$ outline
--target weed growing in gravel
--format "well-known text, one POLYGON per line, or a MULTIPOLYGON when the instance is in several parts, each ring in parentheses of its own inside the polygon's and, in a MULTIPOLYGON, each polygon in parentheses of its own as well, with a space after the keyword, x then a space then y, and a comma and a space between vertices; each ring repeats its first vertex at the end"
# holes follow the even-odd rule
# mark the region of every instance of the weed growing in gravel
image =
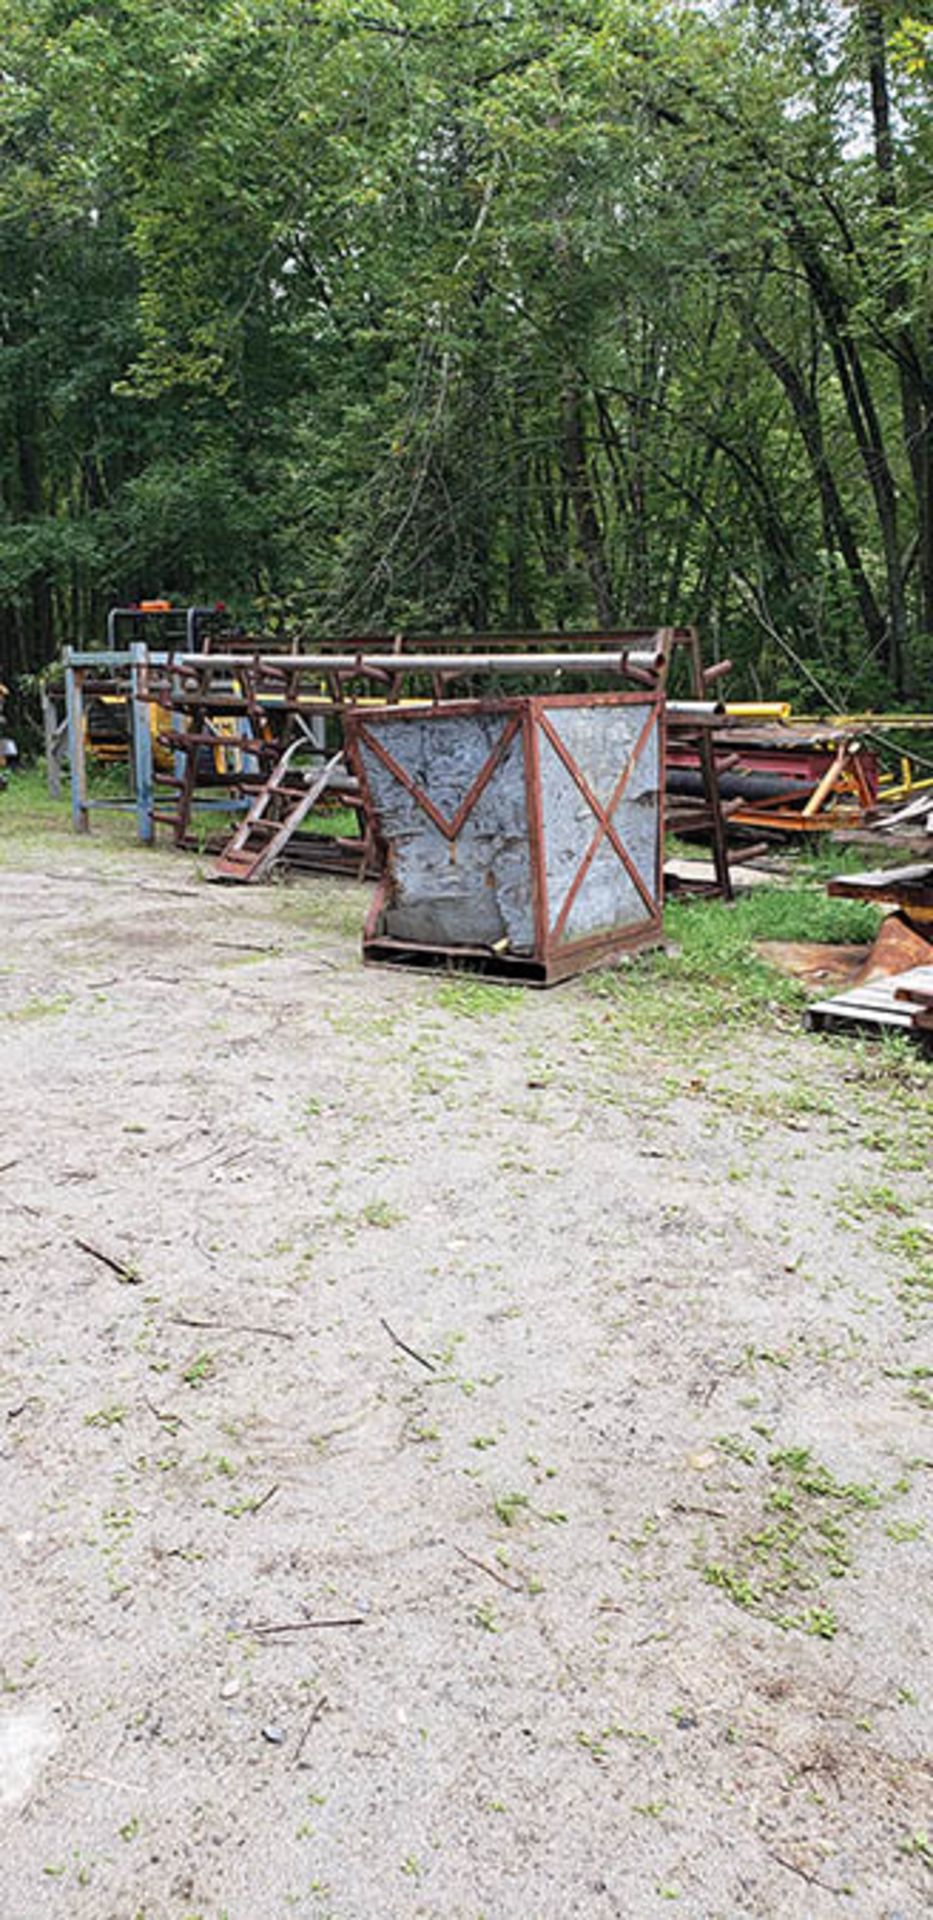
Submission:
MULTIPOLYGON (((741 1534, 730 1557, 704 1561, 702 1571, 707 1582, 723 1591, 733 1603, 787 1628, 794 1627, 823 1638, 833 1638, 839 1626, 834 1611, 817 1593, 825 1577, 840 1579, 850 1571, 852 1562, 850 1527, 859 1514, 881 1505, 881 1496, 874 1486, 840 1482, 803 1447, 771 1451, 762 1510, 758 1522, 741 1534)), ((725 1437, 725 1451, 751 1465, 746 1450, 725 1437)))
POLYGON ((527 1515, 539 1521, 556 1525, 566 1524, 568 1515, 560 1509, 546 1510, 533 1507, 527 1494, 514 1491, 496 1497, 493 1503, 495 1515, 503 1526, 510 1528, 516 1526, 521 1516, 527 1515))
POLYGON ((182 1377, 185 1383, 195 1389, 199 1388, 207 1381, 213 1377, 216 1367, 214 1356, 207 1351, 198 1355, 188 1366, 184 1371, 182 1377))
POLYGON ((933 1300, 933 1229, 922 1224, 898 1230, 885 1228, 879 1236, 879 1244, 907 1262, 907 1271, 900 1275, 900 1290, 902 1299, 909 1308, 918 1308, 926 1302, 933 1300))
POLYGON ((404 1215, 386 1200, 378 1200, 367 1203, 363 1208, 360 1217, 364 1224, 377 1228, 388 1229, 404 1220, 404 1215))
POLYGON ((396 1029, 397 1016, 390 1011, 361 1015, 358 1009, 344 1011, 329 1007, 324 1016, 333 1033, 363 1043, 371 1039, 392 1037, 396 1029))
POLYGON ((513 988, 465 977, 444 982, 436 989, 435 1002, 446 1011, 470 1018, 506 1013, 515 1014, 519 1009, 519 996, 513 988))
POLYGON ((22 1023, 59 1016, 65 1013, 71 1005, 71 996, 63 995, 51 1000, 34 999, 25 1003, 20 1007, 9 1011, 6 1017, 12 1022, 22 1023))
POLYGON ((907 1836, 899 1842, 899 1851, 909 1857, 915 1857, 920 1859, 928 1866, 933 1868, 933 1843, 925 1831, 921 1831, 907 1836))
POLYGON ((598 1764, 607 1760, 610 1741, 623 1741, 646 1747, 657 1747, 660 1743, 658 1737, 640 1729, 631 1728, 615 1723, 610 1724, 594 1732, 583 1729, 576 1730, 575 1738, 577 1745, 585 1749, 598 1764))
POLYGON ((924 1522, 893 1519, 885 1525, 885 1531, 889 1538, 896 1543, 902 1543, 913 1542, 922 1538, 925 1530, 924 1522))
POLYGON ((516 1525, 521 1514, 528 1511, 530 1503, 527 1494, 514 1491, 496 1497, 493 1504, 496 1517, 503 1526, 512 1527, 516 1525))
POLYGON ((836 1208, 843 1219, 860 1221, 874 1215, 905 1217, 911 1213, 911 1206, 887 1183, 867 1187, 855 1185, 840 1188, 836 1197, 836 1208))

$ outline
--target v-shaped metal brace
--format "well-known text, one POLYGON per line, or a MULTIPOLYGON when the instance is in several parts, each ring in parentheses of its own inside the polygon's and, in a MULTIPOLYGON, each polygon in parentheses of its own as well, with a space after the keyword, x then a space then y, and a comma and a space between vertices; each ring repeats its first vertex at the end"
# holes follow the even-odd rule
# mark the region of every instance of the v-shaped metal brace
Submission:
POLYGON ((523 721, 519 712, 509 717, 498 741, 483 764, 454 814, 448 819, 413 778, 363 722, 357 728, 357 740, 366 745, 411 797, 449 842, 455 841, 467 819, 504 758, 523 721))

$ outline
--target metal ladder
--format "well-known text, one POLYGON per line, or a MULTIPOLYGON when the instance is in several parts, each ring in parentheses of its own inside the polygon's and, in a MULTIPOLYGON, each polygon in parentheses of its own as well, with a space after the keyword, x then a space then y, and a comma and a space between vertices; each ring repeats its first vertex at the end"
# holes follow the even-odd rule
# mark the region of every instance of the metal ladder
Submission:
POLYGON ((209 876, 213 880, 251 884, 263 878, 325 790, 343 762, 343 749, 338 750, 318 773, 303 780, 296 775, 297 785, 289 782, 293 757, 300 748, 309 746, 308 738, 300 737, 281 756, 269 777, 257 792, 248 812, 217 859, 209 876))

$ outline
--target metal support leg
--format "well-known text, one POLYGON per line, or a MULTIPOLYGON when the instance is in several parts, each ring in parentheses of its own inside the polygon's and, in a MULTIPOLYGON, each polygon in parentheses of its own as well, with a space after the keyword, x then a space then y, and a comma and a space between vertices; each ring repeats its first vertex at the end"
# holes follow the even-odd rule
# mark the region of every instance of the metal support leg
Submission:
POLYGON ((149 702, 144 692, 145 673, 148 651, 145 642, 132 642, 131 649, 132 760, 135 802, 139 841, 150 845, 154 837, 153 808, 153 762, 149 702))
POLYGON ((89 829, 89 816, 87 800, 87 778, 85 753, 83 688, 84 670, 71 665, 70 656, 71 650, 66 648, 64 652, 67 732, 73 828, 77 833, 86 833, 89 829))
MULTIPOLYGON (((731 901, 734 897, 726 830, 714 745, 709 735, 702 726, 698 731, 698 751, 704 791, 710 814, 710 827, 714 868, 720 893, 725 900, 731 901)), ((689 647, 694 699, 701 700, 707 697, 702 665, 699 637, 694 630, 689 647)))

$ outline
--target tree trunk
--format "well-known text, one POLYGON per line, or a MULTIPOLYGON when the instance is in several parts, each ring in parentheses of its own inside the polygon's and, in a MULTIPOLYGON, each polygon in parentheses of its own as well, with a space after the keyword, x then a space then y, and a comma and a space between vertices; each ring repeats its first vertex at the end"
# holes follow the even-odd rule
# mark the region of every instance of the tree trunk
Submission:
POLYGON ((563 463, 578 535, 589 575, 600 626, 608 630, 617 624, 608 564, 587 460, 585 428, 582 399, 578 386, 570 384, 563 395, 563 463))
POLYGON ((887 623, 866 574, 855 535, 827 458, 820 416, 815 400, 795 367, 765 333, 745 307, 737 309, 748 338, 758 354, 781 384, 794 413, 819 493, 825 522, 831 530, 847 568, 867 640, 872 648, 884 647, 887 636, 887 623))
POLYGON ((904 318, 912 305, 900 232, 894 145, 889 94, 884 13, 877 0, 860 0, 859 20, 867 57, 872 116, 877 202, 885 217, 884 304, 893 323, 904 441, 911 474, 917 519, 917 564, 920 587, 920 616, 925 631, 933 633, 933 464, 930 443, 933 420, 933 340, 928 322, 925 339, 919 339, 904 318))

